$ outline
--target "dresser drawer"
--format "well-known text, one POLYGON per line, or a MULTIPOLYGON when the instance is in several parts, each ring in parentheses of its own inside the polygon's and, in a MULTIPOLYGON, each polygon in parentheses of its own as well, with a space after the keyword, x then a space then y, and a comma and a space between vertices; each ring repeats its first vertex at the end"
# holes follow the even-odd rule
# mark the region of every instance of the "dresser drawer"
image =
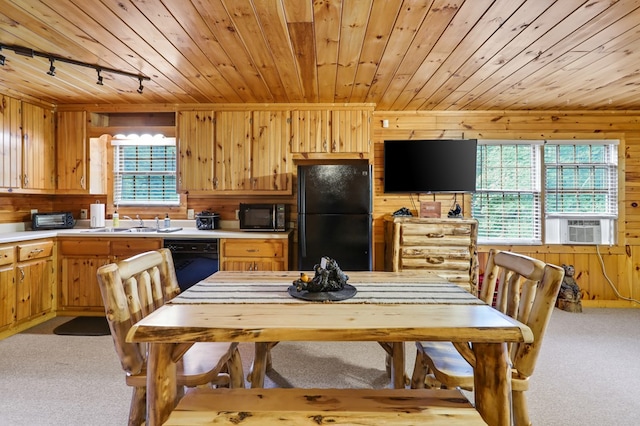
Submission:
POLYGON ((45 242, 38 242, 34 243, 22 244, 18 245, 18 262, 35 259, 49 257, 53 254, 53 250, 54 244, 52 241, 47 241, 45 242))
POLYGON ((439 248, 427 247, 411 247, 403 246, 400 251, 401 265, 402 269, 429 269, 434 270, 463 271, 468 271, 471 264, 471 254, 468 247, 464 248, 449 248, 445 250, 439 248))
POLYGON ((419 245, 454 246, 464 246, 469 247, 472 242, 472 231, 470 226, 462 224, 455 224, 438 226, 431 224, 403 224, 401 228, 400 245, 419 245))

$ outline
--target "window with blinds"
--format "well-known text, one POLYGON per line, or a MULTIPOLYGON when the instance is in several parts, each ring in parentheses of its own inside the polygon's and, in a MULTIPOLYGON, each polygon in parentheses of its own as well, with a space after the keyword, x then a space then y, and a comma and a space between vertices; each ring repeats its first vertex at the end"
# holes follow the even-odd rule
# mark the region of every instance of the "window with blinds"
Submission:
POLYGON ((477 151, 477 188, 472 199, 472 215, 479 221, 478 240, 485 244, 542 244, 542 228, 545 220, 559 217, 582 218, 604 217, 617 218, 617 207, 618 141, 507 141, 479 141, 477 151))
POLYGON ((472 199, 472 214, 479 222, 478 239, 485 243, 522 244, 533 244, 541 242, 541 228, 540 223, 541 209, 540 202, 541 196, 539 143, 533 142, 527 143, 478 141, 476 189, 472 199))
POLYGON ((113 139, 114 153, 114 204, 119 205, 179 205, 179 199, 177 191, 176 165, 177 163, 175 138, 154 137, 148 138, 113 139))
POLYGON ((544 147, 545 181, 545 210, 547 215, 562 215, 589 214, 595 216, 617 216, 617 162, 618 156, 616 144, 575 144, 575 141, 561 144, 549 140, 544 147))

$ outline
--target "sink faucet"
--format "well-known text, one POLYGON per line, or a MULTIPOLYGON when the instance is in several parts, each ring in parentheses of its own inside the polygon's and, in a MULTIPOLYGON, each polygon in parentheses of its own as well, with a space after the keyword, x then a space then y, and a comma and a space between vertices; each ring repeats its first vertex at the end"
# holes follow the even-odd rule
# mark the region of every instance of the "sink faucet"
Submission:
POLYGON ((134 219, 129 216, 124 215, 123 218, 132 222, 133 226, 136 226, 135 222, 137 220, 139 224, 137 226, 144 227, 144 223, 142 219, 138 216, 140 215, 136 215, 136 219, 134 219))
POLYGON ((145 226, 143 221, 138 214, 137 216, 136 214, 136 218, 139 222, 139 226, 142 227, 144 227, 145 226))

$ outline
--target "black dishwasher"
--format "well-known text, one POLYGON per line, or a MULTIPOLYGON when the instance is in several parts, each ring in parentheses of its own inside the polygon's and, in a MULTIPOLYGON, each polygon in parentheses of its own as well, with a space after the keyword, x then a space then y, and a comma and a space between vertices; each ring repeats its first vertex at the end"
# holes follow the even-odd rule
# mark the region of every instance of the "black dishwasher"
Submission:
POLYGON ((164 247, 169 249, 172 253, 177 278, 180 289, 184 291, 198 282, 218 271, 219 267, 218 246, 218 239, 164 239, 164 247))

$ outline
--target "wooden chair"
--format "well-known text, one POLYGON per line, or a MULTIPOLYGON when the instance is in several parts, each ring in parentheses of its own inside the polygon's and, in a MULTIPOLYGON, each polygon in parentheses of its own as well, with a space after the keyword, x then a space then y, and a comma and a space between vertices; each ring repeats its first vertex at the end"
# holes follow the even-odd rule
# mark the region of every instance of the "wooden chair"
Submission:
MULTIPOLYGON (((159 249, 134 256, 123 261, 102 266, 97 270, 97 276, 113 341, 123 369, 126 373, 126 384, 134 387, 129 416, 129 425, 138 425, 145 422, 146 414, 146 371, 147 349, 145 344, 130 343, 126 341, 127 334, 132 325, 177 295, 179 291, 171 252, 167 249, 159 249)), ((197 343, 176 347, 175 358, 180 360, 177 365, 178 373, 179 396, 184 394, 184 386, 190 387, 218 385, 219 386, 244 387, 243 370, 237 343, 197 343)))
MULTIPOLYGON (((513 419, 515 425, 531 425, 524 392, 528 390, 529 380, 534 371, 535 365, 563 278, 564 270, 560 267, 522 255, 505 251, 491 250, 485 272, 480 298, 491 305, 497 280, 499 282, 496 309, 516 319, 530 327, 535 338, 532 343, 509 344, 509 352, 512 365, 512 401, 513 419)), ((417 342, 417 355, 411 383, 412 388, 424 388, 426 383, 430 385, 450 388, 457 387, 469 390, 473 389, 474 379, 473 375, 474 355, 470 344, 462 344, 446 342, 417 342)))

